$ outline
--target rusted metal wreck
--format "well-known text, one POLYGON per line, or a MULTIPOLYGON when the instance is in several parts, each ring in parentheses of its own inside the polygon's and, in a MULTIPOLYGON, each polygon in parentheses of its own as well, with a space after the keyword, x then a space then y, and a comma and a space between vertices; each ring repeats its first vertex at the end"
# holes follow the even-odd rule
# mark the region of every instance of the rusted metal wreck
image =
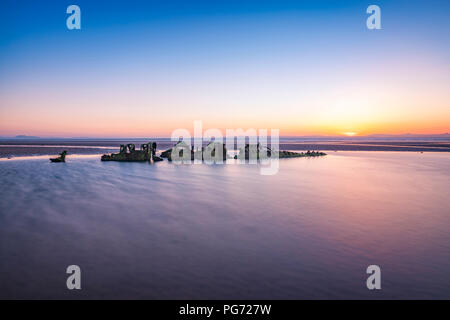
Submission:
POLYGON ((146 161, 151 162, 162 161, 162 158, 156 156, 156 146, 157 146, 156 142, 150 142, 145 144, 141 144, 140 150, 136 150, 134 144, 120 145, 120 149, 119 153, 106 154, 101 157, 101 161, 113 161, 136 162, 144 162, 146 161))

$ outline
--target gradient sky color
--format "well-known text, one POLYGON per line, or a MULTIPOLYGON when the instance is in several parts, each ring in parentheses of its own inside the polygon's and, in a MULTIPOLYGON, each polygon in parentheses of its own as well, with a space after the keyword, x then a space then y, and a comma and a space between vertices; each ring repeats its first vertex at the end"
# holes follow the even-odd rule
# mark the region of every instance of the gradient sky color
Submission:
POLYGON ((390 134, 414 133, 435 134, 450 132, 450 1, 243 1, 169 1, 38 1, 3 0, 0 4, 0 137, 22 134, 46 137, 130 137, 169 136, 175 128, 192 129, 194 120, 203 120, 203 128, 280 128, 280 135, 338 135, 350 132, 360 135, 381 133, 390 134), (382 13, 382 30, 367 30, 366 25, 366 8, 371 4, 380 5, 382 13), (66 27, 66 7, 72 4, 80 5, 82 17, 82 29, 70 31, 66 27))

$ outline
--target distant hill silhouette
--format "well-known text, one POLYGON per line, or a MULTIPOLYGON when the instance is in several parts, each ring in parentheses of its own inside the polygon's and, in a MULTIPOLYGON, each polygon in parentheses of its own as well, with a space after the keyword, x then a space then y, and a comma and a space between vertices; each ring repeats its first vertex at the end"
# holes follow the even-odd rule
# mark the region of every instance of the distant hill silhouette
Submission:
POLYGON ((22 139, 40 139, 40 137, 36 136, 20 135, 18 135, 13 138, 22 139))

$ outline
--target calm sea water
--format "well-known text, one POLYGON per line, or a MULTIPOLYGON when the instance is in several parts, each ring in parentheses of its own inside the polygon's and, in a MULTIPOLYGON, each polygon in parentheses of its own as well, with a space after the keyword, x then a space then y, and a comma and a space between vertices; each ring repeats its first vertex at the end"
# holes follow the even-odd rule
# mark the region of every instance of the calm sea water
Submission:
POLYGON ((450 298, 450 153, 366 152, 331 152, 323 158, 281 160, 278 175, 261 176, 256 165, 189 165, 101 162, 98 157, 69 158, 66 164, 50 164, 46 158, 0 161, 0 298, 48 298, 253 299, 354 298, 450 298), (382 290, 376 292, 366 289, 366 267, 372 264, 380 265, 382 273, 382 290), (78 264, 82 271, 82 291, 66 290, 66 266, 78 264))

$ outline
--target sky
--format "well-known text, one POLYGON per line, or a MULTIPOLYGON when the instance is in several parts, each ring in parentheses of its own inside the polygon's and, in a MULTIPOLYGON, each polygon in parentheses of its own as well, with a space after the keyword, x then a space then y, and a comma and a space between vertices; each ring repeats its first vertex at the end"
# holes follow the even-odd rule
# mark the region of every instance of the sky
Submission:
POLYGON ((172 131, 179 128, 193 129, 193 120, 202 120, 203 128, 234 129, 280 129, 280 135, 356 135, 379 134, 438 134, 450 131, 450 1, 324 1, 265 1, 228 0, 214 1, 133 1, 47 1, 1 0, 0 8, 0 136, 31 135, 46 137, 170 137, 172 131), (376 3, 381 9, 381 30, 369 30, 366 26, 366 7, 376 3), (66 26, 66 8, 73 3, 81 8, 81 30, 68 30, 66 26))

